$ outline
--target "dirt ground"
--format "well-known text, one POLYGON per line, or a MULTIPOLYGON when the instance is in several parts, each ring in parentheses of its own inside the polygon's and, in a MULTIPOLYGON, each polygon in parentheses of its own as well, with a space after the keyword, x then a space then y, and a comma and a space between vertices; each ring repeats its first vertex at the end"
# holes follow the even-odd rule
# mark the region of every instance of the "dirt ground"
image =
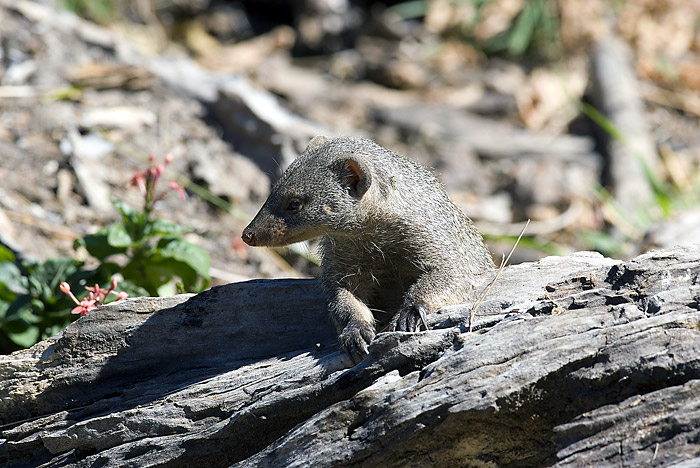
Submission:
POLYGON ((240 231, 263 202, 274 179, 314 132, 365 136, 434 168, 453 198, 483 230, 496 257, 508 249, 526 218, 533 221, 515 261, 585 249, 598 249, 609 255, 628 256, 680 238, 668 224, 680 219, 683 241, 700 241, 696 206, 700 161, 700 61, 699 9, 693 1, 627 1, 608 22, 607 2, 555 1, 559 28, 553 52, 546 36, 521 54, 516 49, 489 51, 489 41, 507 32, 524 8, 524 2, 496 0, 474 15, 466 3, 432 0, 413 20, 404 3, 306 1, 284 9, 285 2, 266 1, 267 11, 251 2, 159 2, 121 2, 103 26, 79 19, 47 2, 1 0, 0 5, 0 241, 31 259, 70 256, 87 259, 86 252, 72 250, 73 240, 117 220, 110 195, 137 206, 141 195, 128 186, 133 173, 144 168, 150 154, 175 156, 166 178, 193 183, 186 203, 170 192, 157 206, 158 216, 193 228, 188 237, 211 253, 214 284, 249 278, 311 275, 317 268, 293 252, 249 248, 239 241, 240 231), (633 211, 618 209, 606 193, 615 193, 615 182, 605 179, 611 156, 599 126, 581 112, 581 102, 597 105, 590 63, 595 42, 609 33, 621 37, 633 52, 631 63, 654 151, 657 194, 633 211), (261 108, 266 112, 221 111, 222 94, 204 100, 198 93, 210 86, 153 66, 157 57, 185 60, 215 76, 237 76, 276 105, 261 108), (140 60, 127 60, 120 44, 127 44, 140 60), (230 122, 240 120, 246 132, 237 132, 230 122))

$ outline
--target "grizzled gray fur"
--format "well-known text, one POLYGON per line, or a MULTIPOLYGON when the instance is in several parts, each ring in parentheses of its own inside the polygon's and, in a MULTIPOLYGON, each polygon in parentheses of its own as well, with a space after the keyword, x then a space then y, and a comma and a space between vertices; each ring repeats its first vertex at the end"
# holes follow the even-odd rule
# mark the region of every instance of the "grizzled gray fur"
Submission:
POLYGON ((378 330, 416 331, 427 315, 441 306, 466 302, 474 292, 474 274, 493 267, 492 258, 469 218, 451 202, 440 183, 428 170, 366 139, 347 137, 331 139, 319 136, 312 139, 305 151, 293 162, 274 186, 268 199, 241 237, 247 244, 259 246, 280 246, 321 236, 322 269, 321 282, 327 295, 329 313, 339 333, 339 343, 357 363, 368 353, 368 346, 378 330))

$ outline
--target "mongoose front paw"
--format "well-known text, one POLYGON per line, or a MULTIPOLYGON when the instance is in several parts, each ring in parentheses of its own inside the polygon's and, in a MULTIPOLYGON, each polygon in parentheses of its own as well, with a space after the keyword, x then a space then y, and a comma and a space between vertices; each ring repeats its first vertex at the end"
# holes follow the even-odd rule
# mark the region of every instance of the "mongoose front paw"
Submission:
POLYGON ((392 329, 395 331, 414 332, 419 330, 421 325, 427 330, 428 326, 426 317, 427 313, 427 306, 420 304, 415 304, 403 308, 396 314, 392 320, 392 329))
POLYGON ((346 351, 350 356, 355 364, 361 362, 368 353, 368 346, 376 334, 374 328, 371 324, 357 321, 351 321, 343 330, 338 339, 340 348, 346 351))

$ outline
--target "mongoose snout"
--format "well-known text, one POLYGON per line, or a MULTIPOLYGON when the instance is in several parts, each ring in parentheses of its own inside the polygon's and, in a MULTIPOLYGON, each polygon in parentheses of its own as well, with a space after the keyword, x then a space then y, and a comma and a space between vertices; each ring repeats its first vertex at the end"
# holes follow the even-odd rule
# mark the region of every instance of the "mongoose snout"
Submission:
POLYGON ((435 312, 440 306, 465 302, 473 296, 477 273, 493 267, 492 258, 471 221, 448 197, 442 186, 432 173, 423 167, 380 146, 370 140, 352 137, 330 138, 319 136, 312 139, 305 151, 294 161, 274 185, 268 198, 250 225, 243 231, 242 238, 248 245, 263 246, 285 245, 321 236, 320 250, 322 258, 320 282, 326 294, 329 314, 339 333, 339 344, 357 363, 368 354, 368 347, 378 330, 415 331, 423 324, 427 326, 426 315, 435 312))
POLYGON ((242 233, 241 239, 247 244, 251 246, 255 246, 256 245, 255 240, 255 236, 253 232, 246 230, 242 233))

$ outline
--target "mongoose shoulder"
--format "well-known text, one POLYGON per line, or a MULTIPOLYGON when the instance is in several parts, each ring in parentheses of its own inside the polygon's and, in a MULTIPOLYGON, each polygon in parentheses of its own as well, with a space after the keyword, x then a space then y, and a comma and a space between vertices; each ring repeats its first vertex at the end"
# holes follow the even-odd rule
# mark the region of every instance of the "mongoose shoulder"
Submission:
POLYGON ((251 246, 281 246, 321 236, 321 283, 326 293, 329 313, 339 333, 339 343, 357 363, 365 356, 378 326, 400 331, 415 331, 420 327, 421 319, 444 305, 455 304, 468 300, 474 291, 476 273, 493 267, 492 258, 471 221, 448 197, 439 181, 425 168, 378 145, 371 140, 351 137, 331 138, 318 136, 312 139, 305 151, 294 161, 274 185, 270 195, 254 219, 244 231, 241 238, 251 246))

